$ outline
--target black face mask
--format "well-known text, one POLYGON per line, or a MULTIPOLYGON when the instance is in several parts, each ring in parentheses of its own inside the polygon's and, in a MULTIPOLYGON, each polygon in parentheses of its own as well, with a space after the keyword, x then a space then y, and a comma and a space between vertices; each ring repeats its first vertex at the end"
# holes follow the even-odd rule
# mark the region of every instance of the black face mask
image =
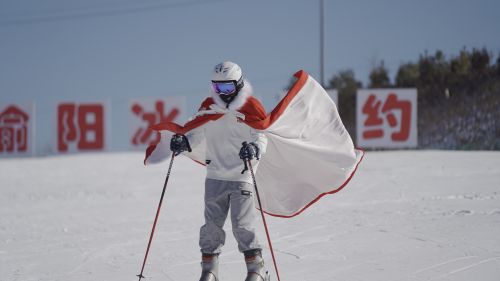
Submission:
POLYGON ((226 104, 226 108, 228 107, 230 103, 234 100, 238 93, 237 91, 236 93, 228 95, 219 95, 219 96, 226 104))

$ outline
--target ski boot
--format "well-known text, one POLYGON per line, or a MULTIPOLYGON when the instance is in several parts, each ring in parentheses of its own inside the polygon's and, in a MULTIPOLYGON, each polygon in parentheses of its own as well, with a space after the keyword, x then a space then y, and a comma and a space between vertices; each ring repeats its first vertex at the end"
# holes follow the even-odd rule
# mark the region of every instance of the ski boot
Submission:
POLYGON ((270 281, 270 276, 264 265, 264 261, 262 257, 261 251, 257 249, 258 250, 250 250, 244 252, 247 269, 247 276, 245 281, 270 281))
POLYGON ((202 268, 202 273, 200 279, 200 281, 218 281, 218 254, 203 254, 202 256, 202 260, 201 264, 202 268))

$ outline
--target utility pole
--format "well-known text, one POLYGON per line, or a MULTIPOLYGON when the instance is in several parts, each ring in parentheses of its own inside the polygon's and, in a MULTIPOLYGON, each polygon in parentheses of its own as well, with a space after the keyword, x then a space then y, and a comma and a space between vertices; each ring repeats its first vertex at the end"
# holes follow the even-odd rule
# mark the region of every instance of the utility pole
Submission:
POLYGON ((324 0, 320 0, 319 7, 320 11, 320 64, 320 82, 323 87, 325 87, 324 75, 325 65, 325 23, 324 25, 325 17, 325 4, 324 0))

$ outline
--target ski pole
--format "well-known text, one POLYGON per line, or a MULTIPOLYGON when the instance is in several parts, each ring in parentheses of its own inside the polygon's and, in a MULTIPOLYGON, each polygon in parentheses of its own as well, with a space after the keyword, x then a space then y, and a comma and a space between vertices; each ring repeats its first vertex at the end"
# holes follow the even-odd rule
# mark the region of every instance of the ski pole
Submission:
POLYGON ((174 159, 176 153, 172 153, 171 159, 168 170, 163 187, 163 188, 160 200, 158 206, 156 214, 152 228, 150 236, 145 255, 143 262, 142 267, 140 274, 136 275, 139 277, 139 281, 143 278, 144 278, 143 273, 146 262, 150 248, 152 240, 156 226, 160 211, 160 210, 164 196, 169 178, 174 159))
POLYGON ((258 202, 261 215, 265 229, 266 234, 273 261, 274 266, 276 273, 278 281, 280 281, 280 277, 275 257, 270 237, 264 213, 262 207, 259 193, 252 165, 250 160, 246 160, 245 163, 246 165, 246 161, 248 162, 248 166, 252 176, 254 188, 256 192, 258 202))

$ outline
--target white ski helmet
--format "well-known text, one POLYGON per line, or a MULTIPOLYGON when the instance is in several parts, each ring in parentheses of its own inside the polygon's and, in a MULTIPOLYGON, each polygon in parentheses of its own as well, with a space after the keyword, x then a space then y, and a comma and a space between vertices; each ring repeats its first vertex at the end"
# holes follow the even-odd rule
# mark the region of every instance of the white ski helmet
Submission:
POLYGON ((227 61, 220 63, 215 66, 214 69, 212 77, 212 81, 237 81, 242 80, 242 71, 240 67, 236 64, 232 62, 228 61, 227 61))

